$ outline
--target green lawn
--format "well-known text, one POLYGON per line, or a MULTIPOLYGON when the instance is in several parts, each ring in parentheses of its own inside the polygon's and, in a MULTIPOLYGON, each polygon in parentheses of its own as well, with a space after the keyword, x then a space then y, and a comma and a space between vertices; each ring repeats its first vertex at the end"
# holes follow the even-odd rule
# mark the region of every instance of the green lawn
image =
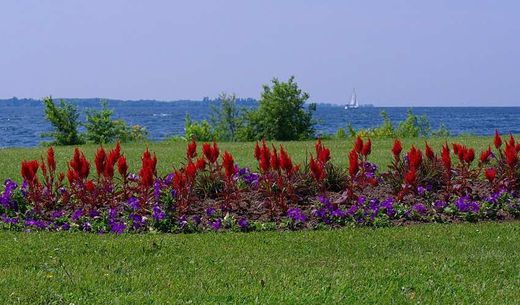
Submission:
MULTIPOLYGON (((20 161, 26 159, 38 159, 45 154, 46 148, 18 148, 0 149, 0 178, 20 178, 20 161)), ((179 166, 184 159, 186 142, 162 142, 148 144, 150 150, 156 153, 158 158, 158 168, 161 174, 165 174, 172 170, 173 166, 179 166)), ((254 143, 220 143, 221 150, 227 150, 231 152, 240 166, 247 166, 256 168, 256 162, 253 157, 254 143)), ((385 167, 391 160, 390 150, 394 141, 389 139, 374 139, 373 144, 373 151, 370 160, 385 167)), ((353 143, 349 140, 337 141, 323 141, 331 149, 332 159, 334 163, 346 166, 348 159, 348 152, 351 148, 353 143)), ((314 141, 305 141, 303 142, 287 142, 283 143, 295 161, 304 162, 310 152, 314 153, 314 141)), ((146 145, 142 144, 124 144, 121 149, 126 155, 130 165, 130 169, 136 171, 140 165, 140 157, 146 145)), ((449 138, 449 142, 461 141, 467 145, 476 148, 478 152, 492 143, 492 137, 449 138)), ((71 158, 74 147, 57 147, 55 152, 60 170, 66 170, 66 164, 71 158)), ((85 145, 81 147, 89 160, 93 162, 95 151, 98 146, 94 145, 85 145)), ((404 139, 403 143, 405 150, 414 144, 424 149, 424 140, 414 139, 404 139)), ((439 149, 446 140, 442 139, 432 139, 428 141, 433 147, 439 149)), ((199 143, 199 152, 202 147, 199 143)), ((277 146, 281 143, 273 143, 277 146)))
MULTIPOLYGON (((520 294, 520 223, 505 223, 454 224, 444 225, 434 224, 372 229, 368 228, 293 232, 211 233, 184 235, 149 234, 101 235, 78 233, 29 233, 0 231, 0 304, 163 304, 170 303, 193 304, 215 303, 320 304, 518 304, 520 294)), ((0 177, 19 177, 19 162, 23 159, 36 158, 44 152, 43 148, 30 149, 0 149, 0 177)), ((153 143, 148 146, 158 154, 160 171, 164 174, 183 159, 185 143, 153 143)), ((234 154, 239 164, 256 167, 252 154, 253 143, 229 143, 220 145, 234 154)), ((390 160, 391 140, 374 140, 372 161, 385 166, 390 160)), ((325 141, 326 145, 331 148, 334 162, 345 165, 351 144, 345 141, 325 141)), ((313 141, 284 143, 296 161, 303 161, 313 148, 313 141)), ((143 145, 122 145, 135 170, 143 145)), ((480 150, 492 142, 491 138, 468 137, 461 141, 480 150)), ((63 169, 72 152, 72 147, 57 148, 57 157, 63 169)), ((423 146, 422 140, 404 140, 406 149, 413 143, 423 146)), ((93 157, 95 146, 84 146, 87 156, 93 157)), ((431 144, 439 149, 444 140, 431 140, 431 144)))
POLYGON ((174 303, 193 304, 216 303, 309 304, 517 304, 520 299, 520 228, 519 223, 483 223, 458 225, 422 225, 373 229, 365 228, 318 231, 173 235, 100 235, 72 233, 34 233, 0 232, 0 302, 26 304, 159 304, 174 303))

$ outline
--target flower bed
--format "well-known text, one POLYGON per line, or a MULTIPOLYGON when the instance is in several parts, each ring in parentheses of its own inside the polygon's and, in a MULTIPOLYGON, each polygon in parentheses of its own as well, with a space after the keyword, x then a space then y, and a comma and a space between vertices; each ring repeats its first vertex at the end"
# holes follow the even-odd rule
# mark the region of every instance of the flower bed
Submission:
POLYGON ((334 227, 351 225, 374 226, 422 222, 451 222, 489 220, 504 220, 520 218, 520 169, 519 158, 520 146, 511 135, 506 141, 496 132, 494 143, 477 156, 475 150, 460 143, 445 144, 438 154, 426 143, 423 150, 414 146, 404 153, 400 140, 395 140, 392 150, 393 161, 384 172, 368 160, 373 147, 370 139, 364 140, 358 137, 348 155, 349 169, 339 168, 330 162, 330 151, 318 140, 312 153, 305 164, 294 164, 286 148, 270 146, 264 141, 256 144, 253 154, 259 165, 256 171, 238 166, 229 152, 221 152, 217 143, 203 143, 201 151, 194 140, 187 145, 185 162, 163 178, 156 175, 157 157, 146 149, 141 158, 141 168, 134 173, 130 171, 119 143, 110 152, 101 147, 97 151, 92 164, 79 149, 75 149, 66 173, 58 173, 53 149, 49 147, 46 157, 39 160, 22 161, 21 168, 23 182, 20 186, 13 180, 6 180, 0 198, 0 224, 3 228, 17 230, 84 231, 100 233, 146 232, 151 231, 174 232, 190 232, 230 230, 240 231, 334 227))

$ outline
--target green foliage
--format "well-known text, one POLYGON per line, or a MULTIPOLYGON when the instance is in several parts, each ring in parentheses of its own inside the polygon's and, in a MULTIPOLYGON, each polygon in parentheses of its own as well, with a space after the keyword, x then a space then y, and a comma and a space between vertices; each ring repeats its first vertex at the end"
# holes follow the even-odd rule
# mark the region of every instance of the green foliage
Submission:
POLYGON ((79 114, 76 106, 63 100, 61 100, 57 106, 50 96, 43 99, 45 117, 51 124, 53 128, 52 132, 42 134, 43 137, 50 137, 55 138, 51 144, 56 145, 74 145, 83 144, 84 142, 78 131, 78 128, 80 124, 79 120, 79 114))
POLYGON ((113 111, 107 108, 107 102, 102 102, 102 109, 100 110, 89 109, 87 113, 85 126, 86 130, 86 137, 88 141, 97 144, 111 143, 117 140, 124 142, 137 142, 146 140, 148 134, 145 128, 137 125, 132 126, 128 126, 124 120, 112 120, 113 111))
POLYGON ((212 112, 210 121, 214 130, 214 133, 219 135, 218 140, 225 141, 237 141, 237 134, 238 130, 242 127, 242 119, 240 115, 240 110, 236 103, 236 97, 234 94, 228 95, 226 93, 222 93, 219 97, 219 101, 220 103, 219 108, 213 104, 211 108, 212 112))
POLYGON ((258 109, 246 113, 246 126, 240 130, 239 134, 240 140, 257 140, 263 138, 270 140, 300 140, 312 138, 314 134, 314 121, 311 114, 316 107, 312 103, 306 111, 303 106, 309 98, 309 94, 302 91, 291 76, 287 82, 282 82, 275 78, 272 81, 272 86, 264 85, 258 109))
POLYGON ((194 139, 198 141, 211 141, 219 138, 216 132, 214 132, 212 126, 207 122, 209 121, 204 120, 197 122, 193 122, 189 114, 187 114, 185 118, 185 135, 186 139, 194 139))
POLYGON ((353 137, 358 136, 376 138, 405 138, 428 137, 449 137, 449 132, 445 125, 441 124, 440 129, 436 131, 432 131, 431 124, 427 116, 426 115, 416 116, 409 108, 406 119, 398 124, 397 128, 395 128, 386 111, 382 111, 380 115, 383 119, 383 123, 379 126, 374 128, 362 129, 356 131, 350 123, 348 127, 350 136, 353 137))

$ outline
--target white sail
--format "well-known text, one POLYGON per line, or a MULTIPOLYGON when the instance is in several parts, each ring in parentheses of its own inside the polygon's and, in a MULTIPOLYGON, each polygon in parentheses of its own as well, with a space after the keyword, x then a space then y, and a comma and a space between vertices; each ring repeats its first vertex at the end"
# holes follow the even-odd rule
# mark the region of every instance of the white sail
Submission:
POLYGON ((350 101, 345 105, 345 109, 354 109, 359 107, 358 101, 357 100, 357 96, 354 88, 350 101))

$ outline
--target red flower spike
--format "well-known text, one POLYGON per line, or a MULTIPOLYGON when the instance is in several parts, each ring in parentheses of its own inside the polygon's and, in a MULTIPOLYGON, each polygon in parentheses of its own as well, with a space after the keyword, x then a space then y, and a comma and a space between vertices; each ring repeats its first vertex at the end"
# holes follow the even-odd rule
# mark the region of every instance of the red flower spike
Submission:
POLYGON ((92 192, 95 190, 95 186, 92 180, 88 180, 85 185, 87 191, 92 192))
POLYGON ((469 164, 471 164, 473 161, 475 157, 475 150, 472 148, 468 148, 470 149, 466 149, 464 155, 464 161, 469 164))
POLYGON ((510 168, 514 168, 518 162, 518 152, 516 149, 516 147, 508 144, 506 144, 505 153, 506 162, 510 168))
POLYGON ((47 162, 50 172, 55 172, 56 168, 56 164, 54 151, 52 147, 50 147, 47 151, 47 162))
POLYGON ((433 161, 435 158, 435 154, 433 150, 426 141, 425 148, 425 153, 427 157, 430 161, 433 161))
POLYGON ((233 157, 229 152, 225 151, 222 157, 222 164, 224 168, 225 172, 225 174, 228 179, 232 177, 232 176, 235 172, 235 166, 233 157))
POLYGON ((323 146, 320 138, 318 138, 315 144, 315 149, 317 158, 320 155, 323 148, 323 146))
POLYGON ((498 130, 495 130, 494 144, 496 149, 500 149, 500 148, 502 145, 502 139, 498 132, 498 130))
POLYGON ((516 143, 514 138, 512 134, 510 134, 509 143, 510 146, 516 146, 516 143))
POLYGON ((450 171, 451 169, 451 160, 450 151, 448 146, 447 144, 442 146, 441 156, 443 164, 446 170, 450 171))
POLYGON ((496 177, 496 172, 495 168, 487 168, 485 171, 485 176, 488 181, 492 183, 493 183, 496 177))
POLYGON ((36 160, 32 160, 30 161, 22 161, 21 168, 21 174, 25 181, 32 183, 33 181, 37 180, 37 179, 36 175, 39 167, 38 161, 36 160))
POLYGON ((258 142, 257 140, 255 145, 254 152, 254 156, 256 160, 260 160, 261 155, 261 151, 260 147, 258 143, 258 142))
POLYGON ((371 153, 371 145, 372 147, 371 139, 368 139, 367 142, 365 142, 362 149, 361 154, 366 157, 371 153))
POLYGON ((281 144, 280 147, 280 167, 285 171, 288 173, 292 173, 294 169, 292 161, 290 157, 281 144))
POLYGON ((413 169, 417 170, 420 166, 422 163, 422 153, 420 149, 418 149, 414 146, 412 146, 412 147, 408 153, 408 158, 409 164, 411 169, 413 169))
POLYGON ((324 179, 325 175, 322 163, 315 161, 311 154, 309 164, 309 167, 314 178, 317 182, 321 182, 324 179))
POLYGON ((97 175, 99 176, 103 174, 105 169, 106 162, 107 156, 105 151, 103 147, 101 147, 97 149, 95 156, 95 161, 94 159, 97 175))
POLYGON ((121 156, 118 160, 118 171, 120 175, 124 178, 128 177, 127 176, 128 171, 128 167, 127 163, 126 158, 125 156, 121 156))
POLYGON ((186 178, 192 181, 195 179, 197 172, 197 168, 195 164, 192 162, 190 160, 186 166, 185 172, 186 174, 186 178))
POLYGON ((202 158, 198 158, 196 162, 196 166, 198 170, 204 170, 206 166, 206 162, 204 158, 200 157, 202 158))
POLYGON ((412 169, 406 173, 405 176, 405 180, 406 184, 411 185, 415 185, 417 177, 416 174, 416 170, 414 169, 412 169))
POLYGON ((273 150, 271 154, 270 159, 271 168, 275 170, 279 170, 280 169, 280 165, 277 152, 275 147, 273 147, 273 150))
POLYGON ((392 149, 392 153, 393 153, 395 159, 399 159, 400 154, 402 151, 402 145, 400 140, 399 139, 395 139, 394 142, 392 149))
POLYGON ((193 158, 196 156, 196 152, 197 146, 196 142, 193 138, 192 141, 187 145, 187 149, 186 154, 188 159, 192 159, 193 158))
POLYGON ((356 152, 359 153, 361 153, 363 149, 364 145, 363 141, 360 136, 356 136, 358 137, 356 138, 354 147, 356 152))
POLYGON ((354 148, 349 154, 349 173, 351 177, 353 177, 358 173, 359 169, 359 161, 357 152, 354 148))

